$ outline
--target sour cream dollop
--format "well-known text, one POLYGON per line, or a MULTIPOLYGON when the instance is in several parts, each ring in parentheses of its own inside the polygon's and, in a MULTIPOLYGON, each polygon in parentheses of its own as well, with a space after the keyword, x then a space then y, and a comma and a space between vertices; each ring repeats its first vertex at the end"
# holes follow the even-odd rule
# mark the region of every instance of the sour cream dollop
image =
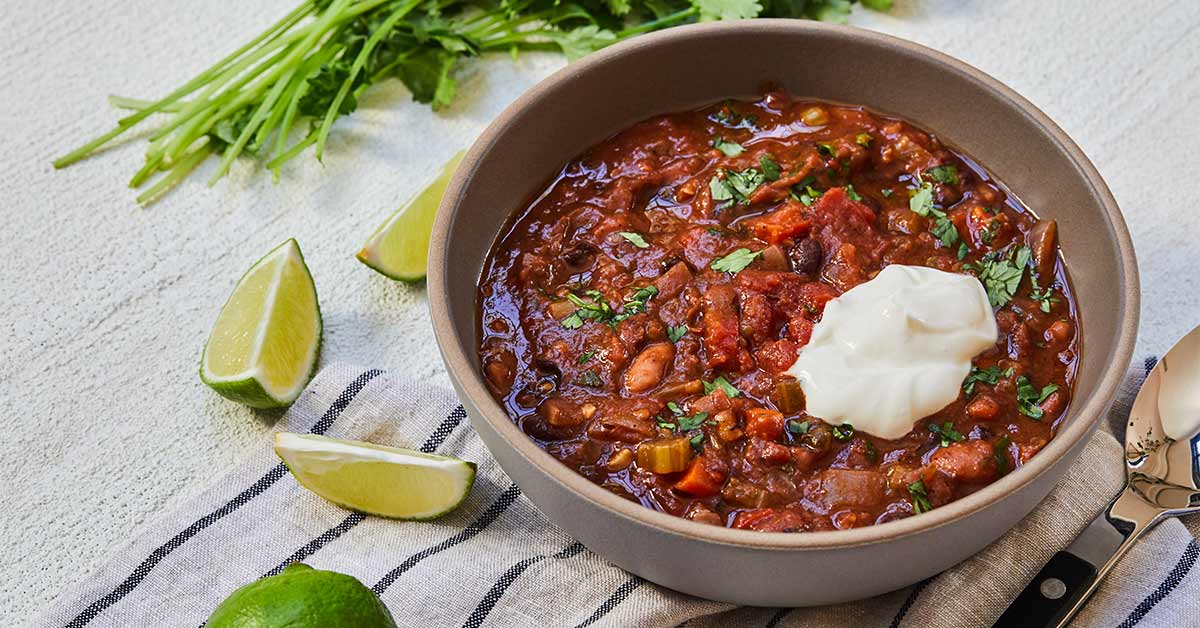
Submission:
POLYGON ((897 439, 910 432, 915 422, 944 408, 958 397, 963 380, 970 372, 972 358, 995 344, 998 333, 995 318, 982 284, 974 277, 919 266, 889 265, 871 280, 857 286, 827 303, 821 321, 815 325, 809 343, 800 350, 798 358, 788 372, 798 380, 806 396, 806 412, 833 424, 851 423, 857 429, 882 438, 897 439))

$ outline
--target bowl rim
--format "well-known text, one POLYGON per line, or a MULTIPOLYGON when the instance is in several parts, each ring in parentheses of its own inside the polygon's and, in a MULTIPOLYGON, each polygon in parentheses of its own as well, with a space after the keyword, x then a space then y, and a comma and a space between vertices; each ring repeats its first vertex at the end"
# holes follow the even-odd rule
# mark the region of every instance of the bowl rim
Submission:
POLYGON ((1133 352, 1139 318, 1140 296, 1138 272, 1132 241, 1117 202, 1093 164, 1063 130, 1042 111, 1012 89, 969 64, 919 44, 862 28, 806 20, 777 18, 684 25, 636 37, 593 53, 560 69, 525 92, 492 121, 467 152, 448 187, 438 211, 431 237, 428 267, 428 296, 435 335, 448 371, 464 398, 512 450, 547 478, 607 513, 683 539, 750 549, 804 551, 872 545, 935 530, 1001 502, 1047 472, 1086 437, 1111 405, 1133 352), (978 491, 921 515, 855 529, 797 533, 752 531, 706 525, 655 510, 616 495, 595 484, 551 456, 520 430, 489 392, 477 367, 477 356, 463 348, 475 346, 474 338, 460 338, 450 317, 446 267, 451 260, 448 243, 462 197, 471 184, 479 161, 491 150, 522 110, 581 74, 647 48, 668 47, 681 40, 736 34, 784 34, 797 37, 820 33, 842 39, 863 39, 896 53, 923 58, 946 71, 973 82, 1016 107, 1033 124, 1043 129, 1069 158, 1101 203, 1101 210, 1108 221, 1120 253, 1122 308, 1113 359, 1104 366, 1094 393, 1075 408, 1075 420, 1067 423, 1045 448, 1024 465, 978 491))

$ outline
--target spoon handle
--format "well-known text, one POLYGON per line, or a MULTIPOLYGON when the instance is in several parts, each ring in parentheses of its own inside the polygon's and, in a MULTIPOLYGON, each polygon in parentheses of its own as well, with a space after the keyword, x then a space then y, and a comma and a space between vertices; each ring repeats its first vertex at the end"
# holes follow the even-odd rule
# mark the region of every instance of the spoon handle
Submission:
POLYGON ((1126 551, 1156 520, 1157 510, 1127 486, 1107 508, 1097 516, 1067 548, 1055 554, 1032 579, 994 624, 992 628, 1060 628, 1066 625, 1083 606, 1102 580, 1126 551))

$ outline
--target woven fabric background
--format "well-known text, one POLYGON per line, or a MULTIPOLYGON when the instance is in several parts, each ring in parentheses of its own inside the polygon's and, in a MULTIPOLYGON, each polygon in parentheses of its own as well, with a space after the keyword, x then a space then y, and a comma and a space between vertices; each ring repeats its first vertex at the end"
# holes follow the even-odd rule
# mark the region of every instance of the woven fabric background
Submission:
MULTIPOLYGON (((1064 479, 1031 515, 984 551, 944 573, 912 587, 864 601, 809 609, 742 608, 698 599, 658 587, 605 562, 554 526, 522 495, 485 450, 451 391, 373 370, 334 364, 318 375, 278 428, 403 446, 465 458, 479 463, 476 485, 467 501, 451 515, 432 522, 399 522, 358 515, 326 503, 297 484, 264 441, 252 459, 191 502, 146 528, 76 589, 65 591, 33 628, 114 628, 136 626, 197 626, 232 589, 297 561, 354 575, 380 595, 402 627, 560 626, 753 627, 984 628, 990 624, 1048 557, 1068 543, 1122 486, 1121 448, 1109 434, 1098 431, 1064 479)), ((1129 553, 1074 626, 1200 626, 1193 604, 1200 589, 1200 570, 1191 571, 1200 548, 1179 521, 1170 521, 1155 530, 1129 553)), ((1133 372, 1129 392, 1140 377, 1133 372)))

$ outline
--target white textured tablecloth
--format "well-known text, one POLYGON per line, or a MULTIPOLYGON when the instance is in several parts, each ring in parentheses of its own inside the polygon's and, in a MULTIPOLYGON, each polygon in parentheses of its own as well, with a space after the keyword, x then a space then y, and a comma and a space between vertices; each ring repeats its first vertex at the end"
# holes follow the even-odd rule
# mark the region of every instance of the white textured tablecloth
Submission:
MULTIPOLYGON (((0 550, 6 569, 0 581, 0 625, 23 622, 154 515, 183 503, 260 446, 278 415, 252 411, 214 396, 196 377, 200 351, 217 311, 237 277, 259 256, 288 237, 297 237, 313 272, 323 305, 326 359, 376 365, 420 378, 445 378, 427 323, 423 289, 390 282, 359 264, 352 255, 380 220, 427 181, 443 161, 470 141, 509 101, 563 63, 555 56, 496 57, 463 69, 459 103, 439 116, 412 102, 398 84, 369 92, 357 114, 335 127, 323 166, 309 157, 295 160, 278 186, 239 163, 230 178, 206 189, 204 171, 148 211, 137 208, 125 183, 141 162, 142 143, 135 141, 65 171, 53 172, 49 160, 113 123, 106 95, 155 96, 189 77, 284 13, 296 1, 172 0, 7 0, 0 12, 0 247, 0 415, 5 422, 0 448, 5 507, 0 514, 0 550)), ((957 56, 1012 86, 1049 114, 1082 146, 1104 175, 1126 214, 1138 252, 1143 285, 1143 319, 1138 355, 1159 354, 1200 319, 1200 213, 1195 208, 1195 152, 1200 140, 1200 3, 1195 0, 1128 2, 1005 0, 900 2, 891 16, 856 10, 852 23, 905 37, 957 56)))

